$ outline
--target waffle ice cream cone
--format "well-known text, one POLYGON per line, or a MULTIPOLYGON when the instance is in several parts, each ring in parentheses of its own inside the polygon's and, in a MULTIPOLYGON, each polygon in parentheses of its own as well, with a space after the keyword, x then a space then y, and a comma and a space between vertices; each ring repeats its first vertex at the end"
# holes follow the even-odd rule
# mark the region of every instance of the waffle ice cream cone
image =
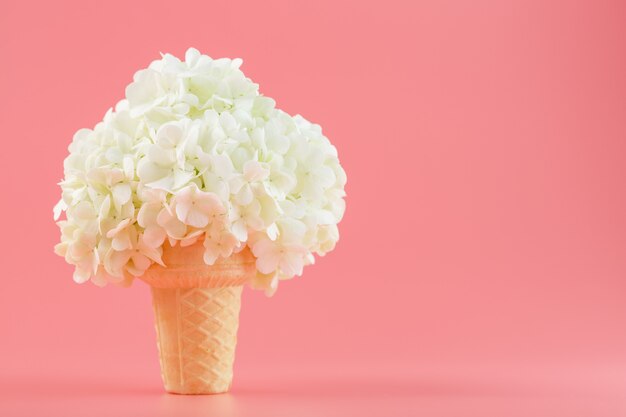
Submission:
POLYGON ((213 394, 227 392, 231 385, 243 284, 256 274, 255 257, 246 249, 226 259, 220 259, 210 267, 203 262, 203 247, 201 242, 187 247, 164 245, 163 258, 166 268, 155 264, 140 278, 151 286, 162 375, 165 387, 168 392, 182 394, 213 394))

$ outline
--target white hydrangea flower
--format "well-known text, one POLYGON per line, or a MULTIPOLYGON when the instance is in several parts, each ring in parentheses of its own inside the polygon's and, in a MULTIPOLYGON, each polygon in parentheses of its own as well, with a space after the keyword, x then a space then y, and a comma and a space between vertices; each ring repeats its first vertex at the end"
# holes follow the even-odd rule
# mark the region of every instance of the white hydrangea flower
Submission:
POLYGON ((205 235, 204 245, 205 249, 204 258, 205 263, 209 265, 213 265, 217 259, 221 257, 225 258, 230 256, 234 252, 236 248, 240 246, 240 241, 231 233, 225 229, 221 228, 213 228, 212 230, 208 230, 205 235))
POLYGON ((215 193, 200 191, 195 183, 191 184, 178 192, 174 197, 176 205, 175 210, 178 219, 187 225, 201 229, 206 227, 210 224, 215 225, 216 223, 221 225, 227 212, 218 196, 215 193))
POLYGON ((64 163, 64 178, 60 183, 63 196, 53 210, 56 221, 65 211, 66 219, 58 221, 62 239, 54 250, 75 267, 74 279, 78 282, 91 281, 100 286, 110 283, 126 284, 155 263, 161 263, 162 244, 188 246, 201 239, 205 248, 204 261, 210 265, 248 246, 257 260, 257 277, 249 284, 271 295, 276 291, 278 281, 302 274, 303 267, 314 262, 313 254, 324 255, 333 249, 339 238, 337 225, 344 213, 346 175, 339 163, 336 150, 322 133, 321 128, 298 115, 293 117, 275 107, 275 101, 259 94, 258 86, 242 73, 240 59, 212 59, 191 47, 183 60, 168 54, 136 73, 122 100, 92 129, 80 129, 74 136, 64 163))

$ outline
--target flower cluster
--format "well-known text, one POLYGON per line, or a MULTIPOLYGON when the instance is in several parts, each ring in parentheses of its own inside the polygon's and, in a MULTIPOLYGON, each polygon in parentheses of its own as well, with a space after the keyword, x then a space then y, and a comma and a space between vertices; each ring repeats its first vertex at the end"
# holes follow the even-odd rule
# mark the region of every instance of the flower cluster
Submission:
POLYGON ((126 89, 126 98, 117 103, 93 129, 82 129, 75 134, 64 164, 65 178, 61 181, 62 198, 55 208, 55 220, 65 211, 67 219, 59 221, 61 241, 54 250, 75 266, 74 280, 78 282, 91 281, 98 285, 125 282, 141 274, 154 263, 162 264, 162 244, 187 246, 202 240, 205 248, 204 261, 210 265, 248 246, 255 257, 258 274, 253 286, 273 293, 279 280, 301 274, 304 266, 314 262, 313 254, 323 255, 333 249, 339 236, 337 226, 343 215, 346 175, 339 163, 336 150, 322 133, 321 128, 299 116, 291 116, 275 107, 275 101, 259 94, 257 86, 239 70, 241 59, 212 59, 190 48, 183 61, 168 54, 136 73, 132 82, 126 89))

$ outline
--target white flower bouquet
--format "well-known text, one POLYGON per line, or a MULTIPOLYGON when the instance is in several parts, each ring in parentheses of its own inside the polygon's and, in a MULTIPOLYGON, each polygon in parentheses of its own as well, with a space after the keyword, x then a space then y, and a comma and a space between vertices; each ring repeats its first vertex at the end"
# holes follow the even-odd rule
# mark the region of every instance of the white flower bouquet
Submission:
MULTIPOLYGON (((322 133, 321 128, 298 115, 292 116, 276 108, 274 100, 259 94, 258 86, 242 73, 240 59, 213 59, 189 48, 183 61, 167 53, 137 73, 126 89, 126 97, 116 104, 93 129, 81 129, 75 134, 64 164, 64 178, 61 182, 62 198, 54 209, 56 221, 64 211, 66 219, 57 222, 61 230, 61 241, 54 250, 75 267, 74 280, 80 283, 90 280, 98 286, 109 282, 127 284, 137 277, 177 298, 195 298, 200 290, 205 291, 193 310, 213 309, 209 304, 228 310, 219 298, 237 299, 231 315, 238 315, 238 294, 220 294, 246 283, 271 295, 277 289, 278 281, 301 275, 304 266, 314 262, 314 254, 323 255, 333 249, 339 237, 337 224, 343 217, 346 175, 339 163, 336 149, 322 133), (185 274, 201 277, 191 285, 185 274)), ((167 388, 175 392, 222 392, 231 385, 213 386, 201 375, 203 381, 167 388)), ((217 338, 222 347, 228 344, 227 337, 216 337, 216 331, 207 330, 202 343, 208 338, 217 338)), ((153 293, 157 316, 170 310, 157 307, 157 298, 168 297, 153 293)), ((160 342, 162 367, 167 367, 164 351, 169 348, 160 342)))

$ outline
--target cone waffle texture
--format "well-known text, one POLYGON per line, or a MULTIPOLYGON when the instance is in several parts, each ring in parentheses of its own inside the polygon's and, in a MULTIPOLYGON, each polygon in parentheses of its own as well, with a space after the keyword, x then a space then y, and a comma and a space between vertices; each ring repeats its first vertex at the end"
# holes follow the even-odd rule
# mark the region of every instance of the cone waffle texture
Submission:
POLYGON ((214 394, 228 391, 232 383, 236 342, 243 283, 255 275, 254 258, 248 251, 238 253, 227 259, 221 260, 213 266, 207 266, 202 259, 202 245, 195 245, 184 248, 164 248, 164 261, 167 267, 152 266, 141 279, 152 285, 153 303, 162 375, 165 387, 168 392, 183 394, 214 394))
POLYGON ((172 247, 165 243, 162 258, 165 267, 154 263, 140 278, 153 287, 162 288, 195 288, 200 287, 209 288, 242 285, 256 274, 255 258, 248 248, 227 258, 219 260, 212 266, 206 265, 203 259, 204 247, 200 241, 193 245, 185 247, 178 246, 172 247))

